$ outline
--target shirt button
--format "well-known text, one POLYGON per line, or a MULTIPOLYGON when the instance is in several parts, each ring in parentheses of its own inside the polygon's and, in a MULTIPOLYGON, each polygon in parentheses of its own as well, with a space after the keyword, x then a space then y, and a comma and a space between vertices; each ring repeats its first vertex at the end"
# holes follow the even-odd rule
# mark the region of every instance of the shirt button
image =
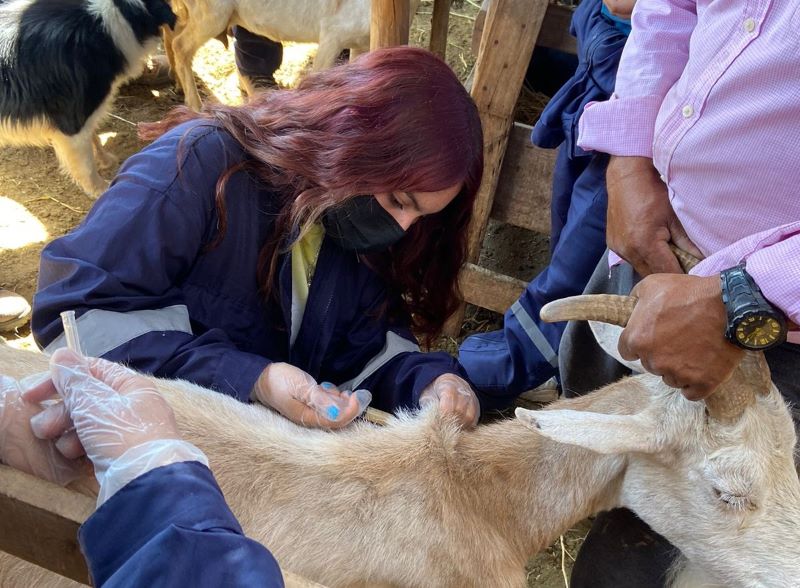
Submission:
POLYGON ((690 118, 694 113, 693 107, 690 105, 685 105, 682 109, 682 115, 686 118, 690 118))
POLYGON ((743 25, 746 32, 751 33, 755 30, 756 26, 756 21, 752 18, 748 18, 744 21, 743 25))

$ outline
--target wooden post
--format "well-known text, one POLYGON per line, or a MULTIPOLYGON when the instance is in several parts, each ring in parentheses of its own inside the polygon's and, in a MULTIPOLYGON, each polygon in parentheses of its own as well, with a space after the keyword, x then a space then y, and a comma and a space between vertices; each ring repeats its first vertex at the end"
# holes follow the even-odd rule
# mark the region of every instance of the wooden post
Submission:
POLYGON ((370 49, 408 44, 409 37, 410 15, 409 0, 372 0, 371 9, 370 36, 370 49))
MULTIPOLYGON (((491 209, 513 119, 513 112, 532 53, 548 4, 548 0, 492 0, 486 18, 471 92, 480 112, 484 136, 484 170, 482 182, 477 195, 468 237, 469 262, 477 263, 491 209)), ((464 306, 449 321, 447 331, 451 334, 458 334, 463 320, 464 306)))
POLYGON ((433 11, 431 23, 431 33, 429 47, 430 51, 445 59, 446 57, 447 43, 449 20, 449 13, 452 0, 434 0, 433 11))

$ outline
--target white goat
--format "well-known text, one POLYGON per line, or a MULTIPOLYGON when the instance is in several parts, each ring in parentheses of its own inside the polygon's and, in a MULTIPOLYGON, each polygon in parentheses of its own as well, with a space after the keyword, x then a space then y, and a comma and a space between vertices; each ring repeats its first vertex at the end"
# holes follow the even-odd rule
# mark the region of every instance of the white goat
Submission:
MULTIPOLYGON (((320 45, 312 67, 315 71, 331 66, 343 49, 350 48, 352 57, 369 49, 371 0, 171 0, 172 7, 179 18, 174 34, 165 35, 166 51, 185 96, 186 105, 195 110, 200 110, 202 103, 192 74, 192 59, 196 52, 205 42, 222 34, 235 25, 240 25, 252 32, 280 42, 315 42, 320 45)), ((410 16, 415 13, 420 0, 410 0, 410 16)))
MULTIPOLYGON (((434 412, 398 416, 385 429, 362 423, 337 433, 302 429, 262 406, 246 404, 184 382, 156 380, 174 410, 183 436, 206 451, 221 488, 247 534, 268 546, 285 568, 330 586, 376 585, 477 587, 524 586, 526 558, 544 547, 571 525, 597 511, 626 505, 680 549, 689 562, 686 573, 726 587, 800 587, 796 550, 800 540, 800 486, 793 462, 794 426, 785 404, 755 356, 756 371, 743 363, 734 377, 751 387, 736 411, 689 401, 650 374, 627 378, 581 398, 559 401, 542 411, 517 410, 517 418, 464 431, 434 412)), ((0 346, 0 372, 19 378, 47 369, 46 357, 0 346)), ((19 581, 21 569, 6 561, 0 564, 0 583, 19 581)), ((717 393, 730 404, 729 393, 717 393)))

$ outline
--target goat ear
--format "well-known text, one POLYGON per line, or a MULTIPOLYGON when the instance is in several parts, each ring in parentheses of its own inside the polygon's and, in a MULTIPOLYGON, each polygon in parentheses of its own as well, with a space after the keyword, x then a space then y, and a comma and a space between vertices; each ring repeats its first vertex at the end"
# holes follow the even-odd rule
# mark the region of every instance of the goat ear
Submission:
POLYGON ((533 411, 517 407, 515 414, 518 420, 543 436, 556 442, 579 446, 603 454, 619 454, 632 452, 653 453, 658 449, 655 439, 656 422, 647 412, 631 415, 616 415, 570 410, 547 410, 533 411))
POLYGON ((631 361, 623 359, 620 355, 618 349, 618 344, 623 328, 616 325, 594 321, 589 321, 590 328, 598 344, 608 355, 612 357, 620 363, 637 373, 645 373, 646 371, 639 360, 631 361))

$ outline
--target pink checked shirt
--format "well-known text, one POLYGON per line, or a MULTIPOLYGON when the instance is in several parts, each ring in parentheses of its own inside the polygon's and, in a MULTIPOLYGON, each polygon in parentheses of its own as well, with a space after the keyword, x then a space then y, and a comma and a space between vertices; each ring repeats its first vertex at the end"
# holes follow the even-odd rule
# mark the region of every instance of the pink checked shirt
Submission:
MULTIPOLYGON (((616 155, 651 157, 667 186, 672 205, 689 236, 707 257, 692 273, 709 276, 746 259, 747 268, 769 300, 783 310, 797 324, 800 317, 800 0, 638 0, 632 17, 633 29, 622 56, 614 94, 609 101, 587 105, 580 122, 579 146, 616 155)), ((791 333, 790 341, 800 344, 800 333, 791 333)))

